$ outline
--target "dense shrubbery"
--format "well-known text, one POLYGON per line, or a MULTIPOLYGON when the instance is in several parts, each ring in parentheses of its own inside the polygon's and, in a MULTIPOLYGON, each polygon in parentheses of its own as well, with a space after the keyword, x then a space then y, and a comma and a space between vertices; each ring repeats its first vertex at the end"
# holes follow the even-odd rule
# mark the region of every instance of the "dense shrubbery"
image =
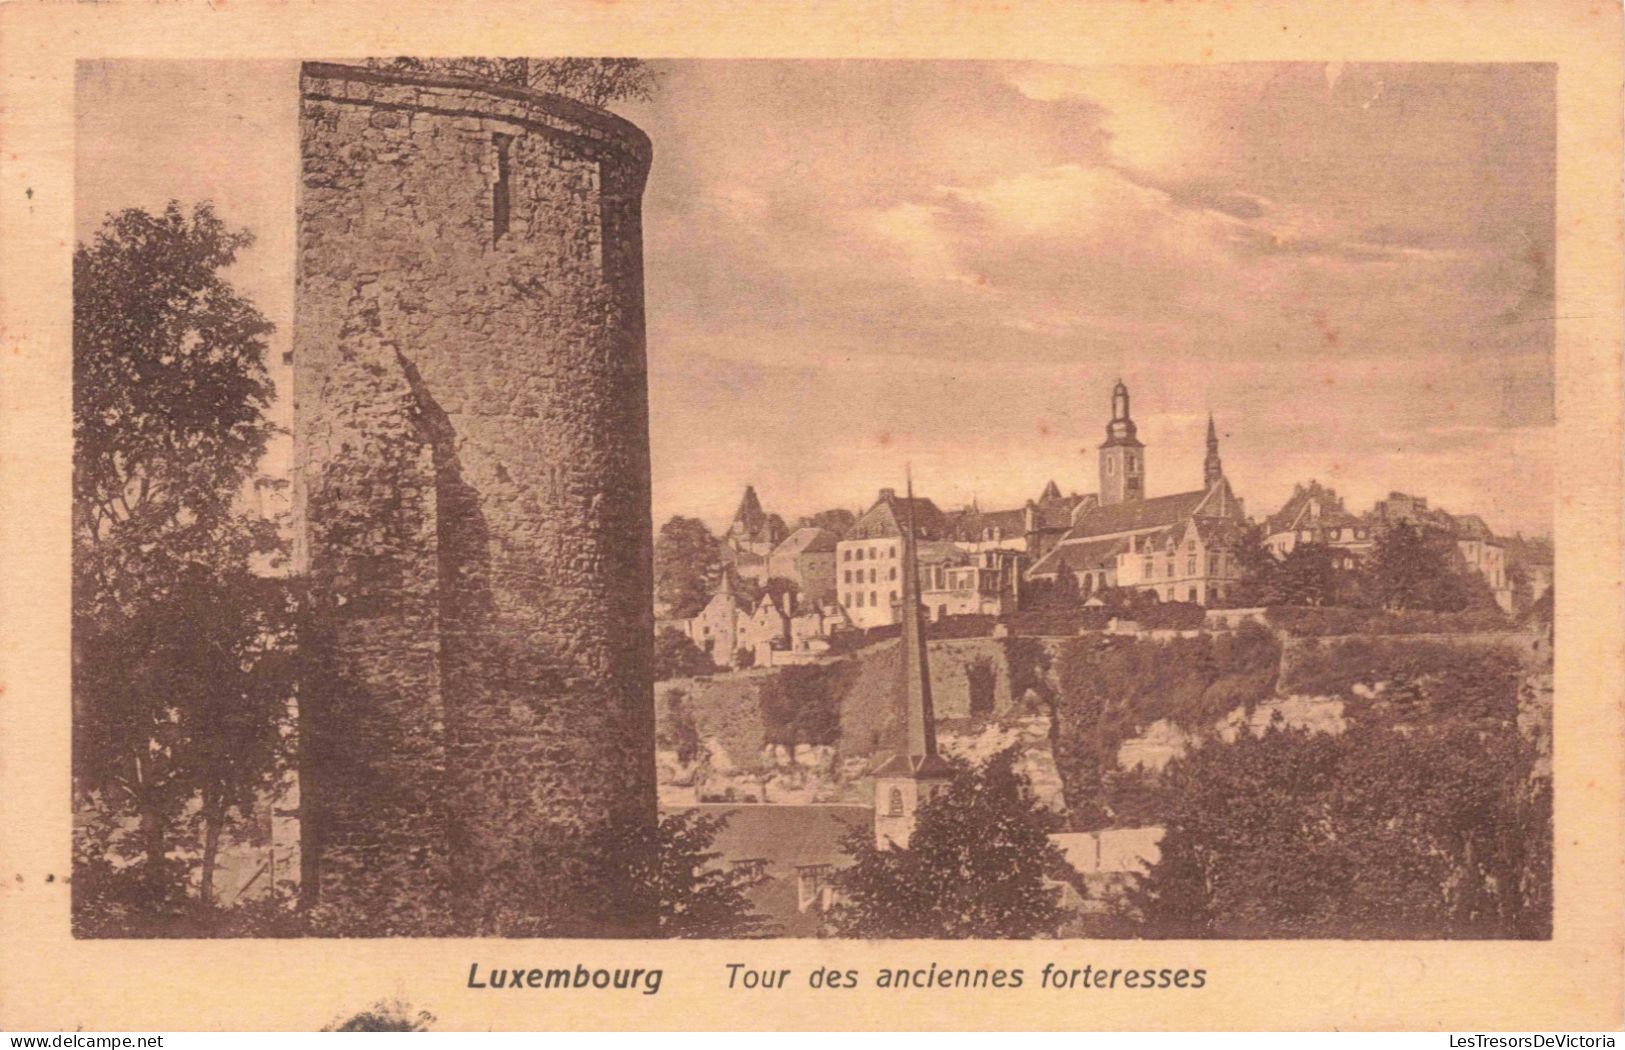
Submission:
POLYGON ((1072 876, 1062 853, 1047 837, 1059 819, 1035 798, 1027 779, 1015 770, 1016 751, 1000 752, 975 769, 962 765, 946 790, 923 803, 907 849, 878 849, 868 826, 855 828, 843 844, 855 862, 835 876, 844 901, 829 914, 830 932, 840 936, 870 938, 1032 938, 1054 936, 1069 916, 1060 906, 1060 882, 1072 876))
POLYGON ((1138 934, 1158 937, 1545 938, 1551 933, 1551 801, 1549 780, 1530 777, 1536 753, 1511 724, 1476 726, 1454 721, 1429 727, 1376 722, 1337 736, 1280 730, 1206 746, 1171 764, 1153 784, 1154 801, 1167 828, 1159 861, 1131 894, 1131 905, 1144 921, 1138 934))
POLYGON ((666 700, 668 714, 657 734, 657 745, 674 751, 677 761, 687 766, 701 755, 702 738, 691 707, 689 693, 676 688, 667 695, 666 700))
POLYGON ((1003 621, 1012 635, 1041 636, 1074 635, 1082 631, 1106 629, 1114 620, 1131 621, 1143 629, 1167 629, 1188 630, 1202 628, 1207 610, 1194 602, 1160 602, 1153 592, 1116 588, 1100 592, 1105 604, 1086 605, 1075 594, 1069 598, 1066 591, 1048 593, 1042 601, 1035 601, 1004 617, 1003 621))
POLYGON ((764 683, 760 696, 763 736, 765 743, 792 748, 802 745, 834 745, 840 736, 840 699, 850 687, 849 679, 856 671, 850 660, 830 663, 785 666, 764 683))
POLYGON ((695 645, 689 637, 677 629, 666 627, 657 634, 654 647, 654 678, 658 681, 674 678, 699 676, 715 673, 717 669, 711 658, 695 645))
POLYGON ((1054 691, 1048 678, 1052 663, 1049 651, 1042 642, 1030 637, 1023 637, 1012 634, 1002 640, 1009 680, 1011 702, 1019 709, 1030 691, 1042 710, 1048 710, 1054 699, 1054 691))
POLYGON ((1362 708, 1379 700, 1385 709, 1410 711, 1409 717, 1438 714, 1454 718, 1516 720, 1521 663, 1518 651, 1508 646, 1458 645, 1446 642, 1355 635, 1344 638, 1311 641, 1294 650, 1282 677, 1282 690, 1292 693, 1341 697, 1362 708), (1378 686, 1382 691, 1374 702, 1369 695, 1378 686))
POLYGON ((1106 775, 1115 768, 1118 745, 1161 718, 1190 729, 1205 728, 1236 707, 1249 708, 1273 693, 1281 651, 1272 633, 1258 624, 1247 624, 1234 633, 1155 641, 1125 636, 1095 635, 1077 639, 1064 648, 1058 664, 1059 695, 1055 698, 1052 731, 1056 761, 1074 826, 1082 831, 1103 825, 1109 817, 1101 803, 1106 775))
POLYGON ((1479 608, 1456 612, 1438 612, 1423 610, 1388 610, 1348 607, 1300 607, 1277 606, 1266 609, 1266 620, 1271 626, 1298 637, 1315 637, 1352 634, 1437 634, 1481 632, 1507 629, 1511 623, 1498 608, 1479 608))
MULTIPOLYGON (((924 621, 924 633, 927 640, 940 640, 990 637, 997 618, 984 614, 968 614, 945 617, 939 620, 924 621)), ((853 652, 881 642, 899 638, 901 634, 901 624, 889 624, 865 629, 856 629, 837 632, 830 637, 830 652, 835 655, 853 652)))
MULTIPOLYGON (((746 894, 757 877, 740 868, 718 863, 722 856, 712 846, 728 817, 687 810, 661 814, 653 824, 640 813, 629 813, 590 832, 565 832, 565 840, 536 844, 528 856, 512 859, 491 870, 491 890, 475 919, 475 935, 505 937, 630 938, 706 938, 762 936, 770 922, 754 910, 746 894)), ((456 928, 439 935, 468 935, 468 928, 456 928)))

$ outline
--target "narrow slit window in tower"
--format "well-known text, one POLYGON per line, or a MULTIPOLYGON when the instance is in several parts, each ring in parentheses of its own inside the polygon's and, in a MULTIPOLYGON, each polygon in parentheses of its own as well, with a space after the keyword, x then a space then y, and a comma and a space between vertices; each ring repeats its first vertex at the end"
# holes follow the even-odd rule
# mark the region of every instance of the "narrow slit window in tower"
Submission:
POLYGON ((512 135, 497 133, 492 136, 496 152, 497 172, 492 191, 492 240, 494 245, 508 233, 510 212, 509 150, 512 140, 512 135))

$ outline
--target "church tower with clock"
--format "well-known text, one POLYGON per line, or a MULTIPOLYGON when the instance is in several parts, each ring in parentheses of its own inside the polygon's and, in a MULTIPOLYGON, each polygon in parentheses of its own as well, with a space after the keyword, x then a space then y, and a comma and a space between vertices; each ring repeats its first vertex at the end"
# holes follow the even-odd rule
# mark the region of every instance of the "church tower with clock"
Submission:
POLYGON ((1130 416, 1129 394, 1125 384, 1119 379, 1112 393, 1112 417, 1107 426, 1107 436, 1099 450, 1099 501, 1102 506, 1142 500, 1145 492, 1145 463, 1144 446, 1137 438, 1135 425, 1130 416))

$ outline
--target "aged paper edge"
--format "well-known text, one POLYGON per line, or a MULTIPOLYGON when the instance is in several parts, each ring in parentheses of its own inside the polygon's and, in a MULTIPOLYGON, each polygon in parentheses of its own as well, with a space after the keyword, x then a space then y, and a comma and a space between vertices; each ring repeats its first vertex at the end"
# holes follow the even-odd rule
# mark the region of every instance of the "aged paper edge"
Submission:
POLYGON ((222 0, 214 4, 14 4, 0 10, 0 528, 0 978, 0 1026, 9 1029, 312 1029, 381 998, 403 997, 455 1029, 603 1028, 1566 1029, 1621 1026, 1622 897, 1625 893, 1625 654, 1621 583, 1621 19, 1619 6, 1578 0, 1483 5, 1459 0, 1362 3, 870 3, 783 6, 736 3, 314 3, 297 6, 222 0), (70 361, 74 61, 95 57, 328 58, 397 54, 610 54, 655 57, 1011 58, 1096 63, 1322 60, 1558 63, 1557 412, 1560 459, 1556 478, 1557 646, 1555 733, 1556 923, 1551 942, 691 942, 249 941, 75 942, 68 934, 69 801, 68 716, 70 361), (816 967, 949 964, 1040 968, 1045 964, 1206 967, 1207 988, 1191 994, 1022 990, 1018 993, 726 991, 724 963, 791 967, 799 979, 816 967), (501 995, 461 987, 474 961, 664 966, 659 996, 501 995))

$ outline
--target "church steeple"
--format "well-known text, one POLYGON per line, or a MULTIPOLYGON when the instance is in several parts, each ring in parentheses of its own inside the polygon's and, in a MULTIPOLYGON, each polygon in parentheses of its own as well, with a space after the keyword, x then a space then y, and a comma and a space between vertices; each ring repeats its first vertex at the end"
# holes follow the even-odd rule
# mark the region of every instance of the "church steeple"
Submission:
POLYGON ((952 777, 952 767, 938 755, 927 647, 921 611, 911 474, 907 486, 907 519, 901 531, 902 586, 901 631, 898 656, 899 678, 894 700, 893 754, 874 771, 876 846, 908 846, 918 808, 952 777))
POLYGON ((921 614, 914 506, 911 473, 907 479, 908 506, 907 521, 901 546, 902 576, 901 686, 899 695, 906 732, 898 742, 911 758, 936 757, 937 750, 927 651, 921 614))
POLYGON ((1119 379, 1112 393, 1112 418, 1106 429, 1106 439, 1100 447, 1099 458, 1100 485, 1099 500, 1102 506, 1143 499, 1145 490, 1144 479, 1145 467, 1143 445, 1137 438, 1137 428, 1130 415, 1130 401, 1127 386, 1119 379))
POLYGON ((1223 478, 1223 471, 1219 451, 1219 444, 1213 417, 1210 411, 1208 423, 1206 456, 1204 463, 1204 489, 1210 489, 1223 478))

